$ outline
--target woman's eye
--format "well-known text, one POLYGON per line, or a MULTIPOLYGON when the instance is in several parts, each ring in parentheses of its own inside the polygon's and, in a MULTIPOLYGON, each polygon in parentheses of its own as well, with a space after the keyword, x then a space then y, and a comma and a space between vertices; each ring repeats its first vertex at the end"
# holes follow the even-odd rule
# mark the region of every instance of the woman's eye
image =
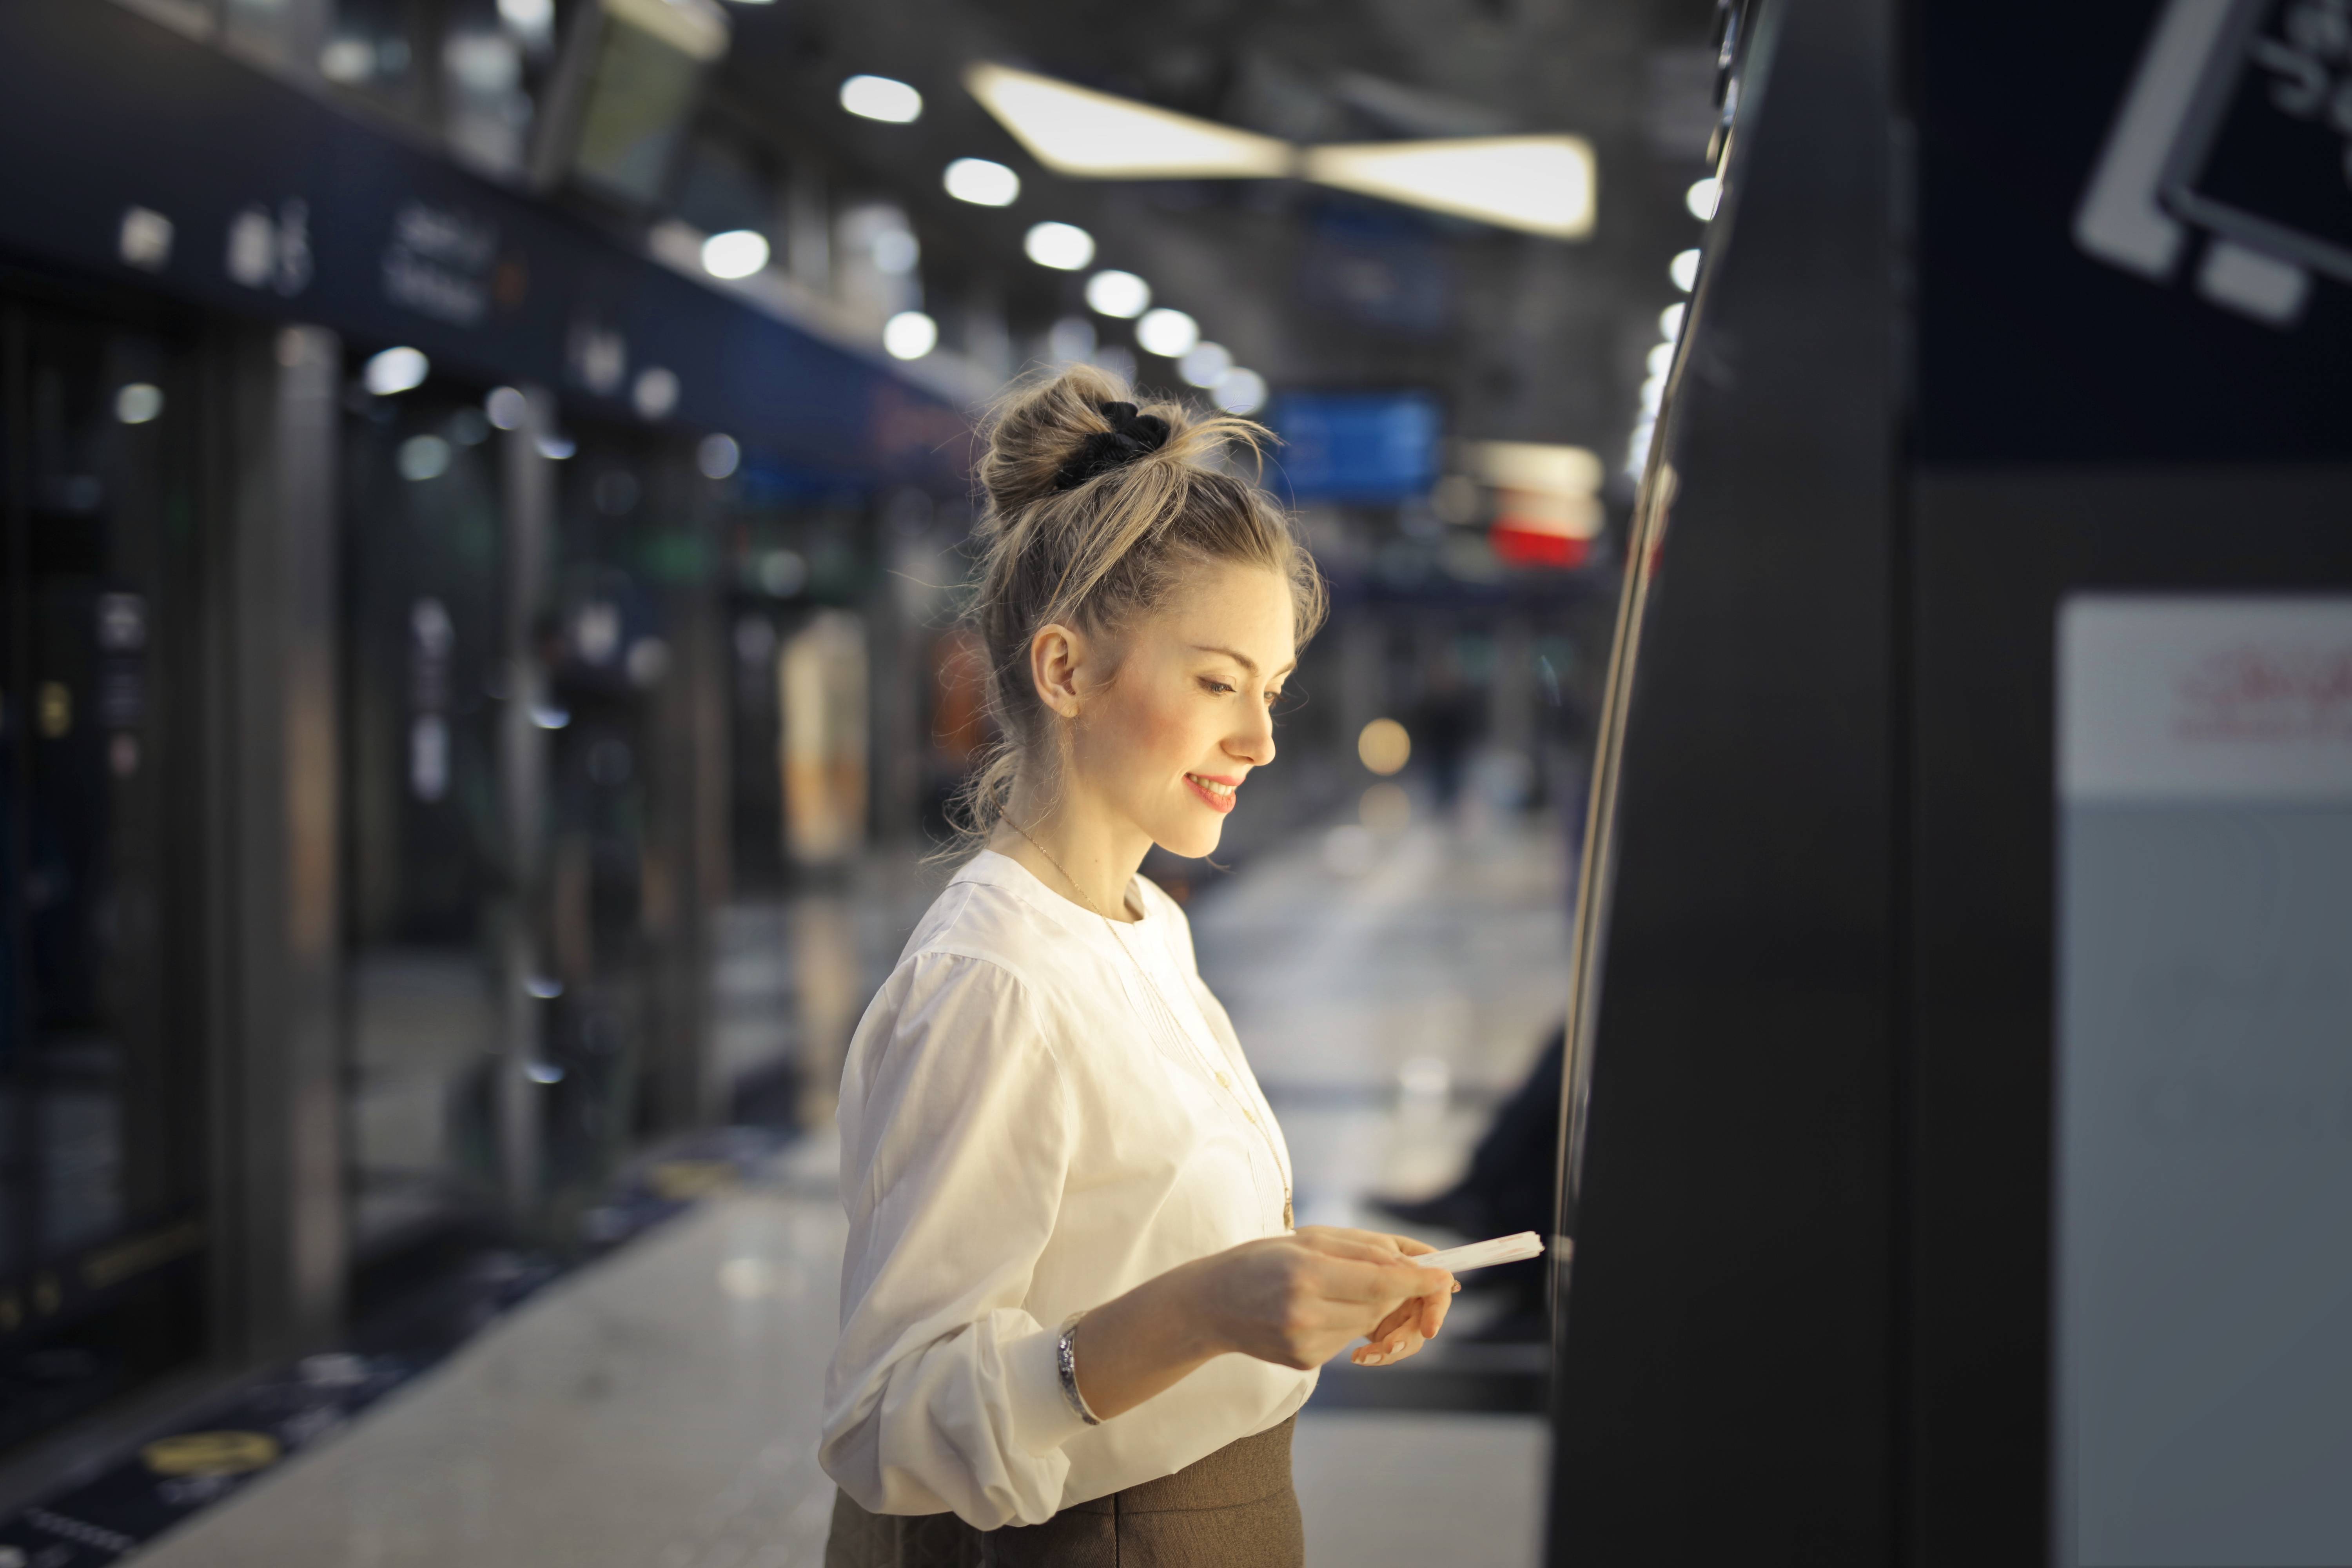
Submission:
POLYGON ((1202 683, 1206 689, 1215 695, 1225 695, 1233 693, 1235 689, 1232 685, 1213 679, 1203 679, 1202 683))

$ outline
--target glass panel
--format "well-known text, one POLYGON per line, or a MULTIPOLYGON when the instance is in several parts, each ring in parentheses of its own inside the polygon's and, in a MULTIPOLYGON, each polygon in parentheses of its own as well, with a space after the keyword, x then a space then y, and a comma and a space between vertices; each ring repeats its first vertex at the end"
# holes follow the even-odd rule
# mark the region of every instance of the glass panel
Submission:
POLYGON ((499 446, 480 405, 435 384, 394 398, 362 398, 347 424, 347 738, 354 1244, 362 1259, 488 1207, 497 1196, 490 1102, 493 1058, 499 1042, 497 923, 500 911, 497 673, 502 640, 499 446))
POLYGON ((659 976, 664 952, 679 938, 680 846, 666 827, 677 810, 677 754, 664 755, 656 702, 677 662, 665 586, 679 563, 664 558, 689 537, 668 501, 657 453, 618 432, 583 436, 578 458, 562 465, 553 602, 541 636, 551 701, 563 721, 550 733, 547 868, 540 950, 561 993, 546 1008, 541 1065, 546 1193, 559 1223, 586 1202, 654 1113, 646 1081, 658 1073, 665 1029, 659 976))
POLYGON ((196 1352, 203 1331, 198 1271, 205 1084, 196 979, 202 926, 194 889, 203 837, 194 789, 196 649, 187 586, 195 577, 194 395, 183 358, 168 342, 81 318, 9 305, 1 458, 14 500, 5 521, 5 684, 0 705, 0 805, 7 874, 0 1038, 0 1151, 7 1199, 0 1207, 0 1444, 19 1439, 196 1352))

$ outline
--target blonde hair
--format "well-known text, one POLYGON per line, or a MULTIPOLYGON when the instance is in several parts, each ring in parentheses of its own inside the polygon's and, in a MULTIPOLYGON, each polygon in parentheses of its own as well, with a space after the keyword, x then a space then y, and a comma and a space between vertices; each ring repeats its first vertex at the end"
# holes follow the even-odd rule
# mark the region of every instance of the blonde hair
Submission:
POLYGON ((1228 449, 1239 447, 1261 459, 1272 435, 1255 422, 1225 415, 1202 416, 1176 402, 1147 401, 1139 413, 1165 422, 1165 442, 1118 465, 1084 478, 1095 438, 1120 430, 1132 395, 1118 379, 1093 365, 1076 364, 1008 394, 986 423, 987 448, 978 469, 985 501, 974 532, 980 553, 979 589, 967 615, 986 652, 985 701, 998 735, 965 788, 951 819, 966 845, 978 844, 1001 819, 1024 762, 1037 759, 1051 725, 1027 671, 1030 645, 1039 628, 1057 622, 1108 637, 1166 605, 1188 573, 1216 563, 1256 566, 1277 573, 1292 589, 1297 642, 1302 647, 1326 616, 1327 589, 1290 517, 1259 485, 1220 466, 1228 449))

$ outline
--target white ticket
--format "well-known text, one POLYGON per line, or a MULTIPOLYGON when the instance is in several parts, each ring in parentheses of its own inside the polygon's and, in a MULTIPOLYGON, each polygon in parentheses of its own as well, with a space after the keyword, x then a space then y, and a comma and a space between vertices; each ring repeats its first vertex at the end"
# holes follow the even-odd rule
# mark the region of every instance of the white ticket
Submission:
POLYGON ((1538 1257, 1544 1250, 1544 1243, 1537 1232, 1528 1231, 1412 1258, 1410 1261, 1421 1267, 1443 1268, 1456 1274, 1472 1269, 1538 1257))

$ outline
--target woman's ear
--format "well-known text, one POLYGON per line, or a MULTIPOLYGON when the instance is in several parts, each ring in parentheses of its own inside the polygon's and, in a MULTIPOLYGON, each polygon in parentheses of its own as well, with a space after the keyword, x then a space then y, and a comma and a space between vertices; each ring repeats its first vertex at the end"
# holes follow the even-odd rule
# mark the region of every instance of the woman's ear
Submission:
POLYGON ((1030 671, 1039 700, 1048 710, 1066 719, 1076 719, 1078 711, 1078 670, 1085 653, 1083 634, 1058 623, 1051 623, 1036 631, 1030 647, 1030 671))

